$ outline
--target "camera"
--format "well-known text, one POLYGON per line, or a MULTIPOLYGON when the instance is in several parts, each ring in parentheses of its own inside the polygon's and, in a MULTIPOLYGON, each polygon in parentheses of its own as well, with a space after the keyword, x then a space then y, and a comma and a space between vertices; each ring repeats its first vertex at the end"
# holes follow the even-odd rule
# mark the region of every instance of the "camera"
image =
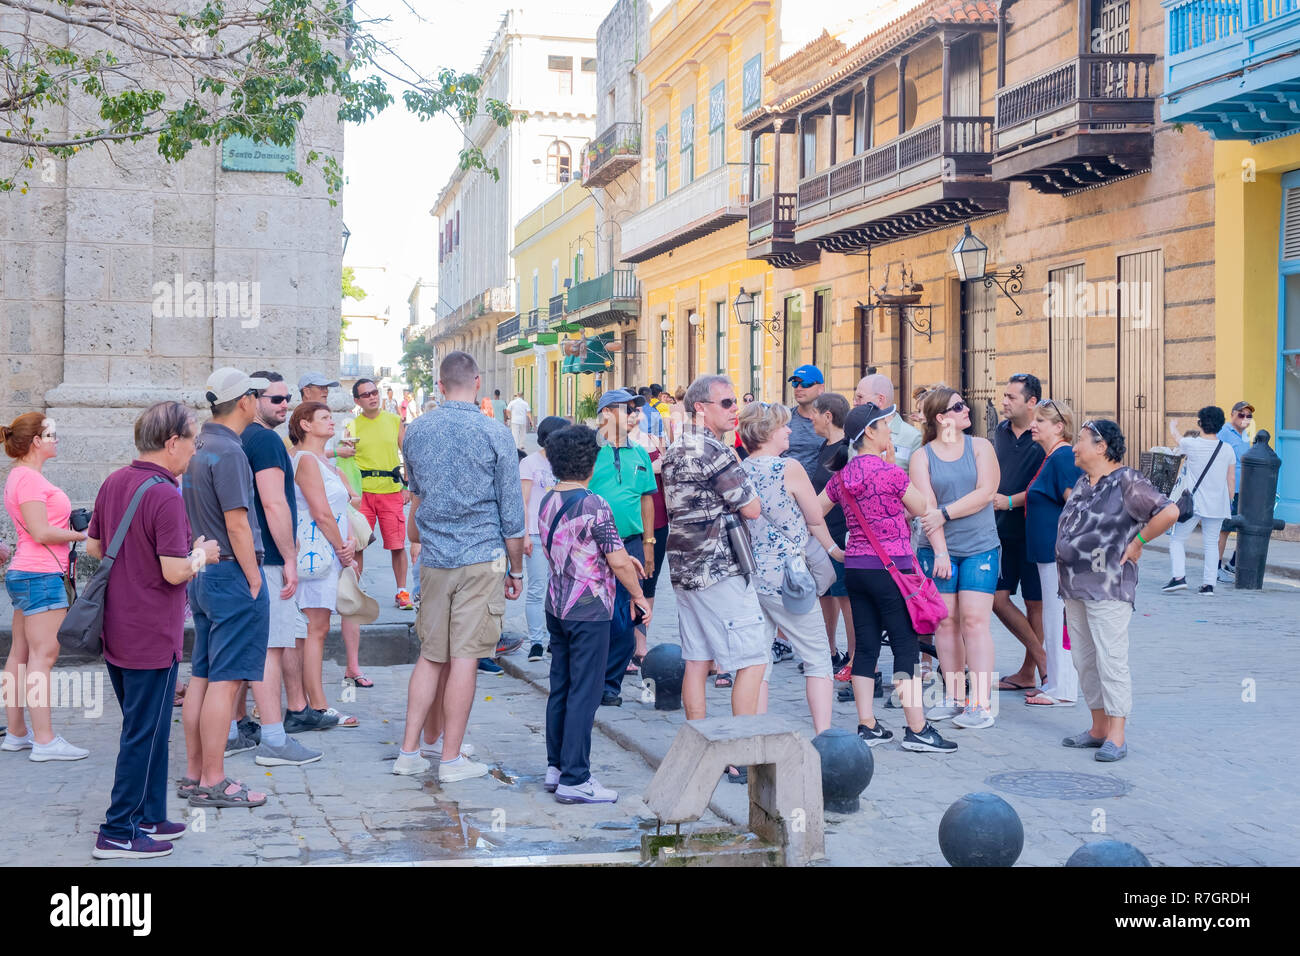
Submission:
POLYGON ((85 532, 89 525, 92 517, 92 511, 84 508, 73 509, 70 515, 70 525, 72 529, 78 532, 85 532))

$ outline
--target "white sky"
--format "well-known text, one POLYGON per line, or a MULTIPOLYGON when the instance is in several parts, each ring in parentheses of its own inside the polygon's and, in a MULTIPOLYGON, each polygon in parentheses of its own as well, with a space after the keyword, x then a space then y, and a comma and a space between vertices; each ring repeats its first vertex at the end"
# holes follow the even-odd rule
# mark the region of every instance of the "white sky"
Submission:
MULTIPOLYGON (((357 267, 359 282, 369 295, 365 304, 349 305, 349 310, 382 313, 386 305, 391 311, 390 328, 401 328, 408 319, 407 298, 417 278, 436 282, 436 243, 433 218, 429 214, 437 194, 456 164, 462 138, 452 123, 445 119, 422 123, 405 110, 399 84, 386 80, 396 102, 377 118, 359 126, 349 124, 345 131, 343 218, 351 234, 343 264, 357 267), (384 274, 364 268, 386 266, 384 274)), ((464 72, 475 71, 508 6, 527 9, 528 0, 356 0, 355 15, 359 21, 388 18, 390 22, 370 25, 370 30, 387 42, 411 66, 432 78, 441 66, 464 72)), ((604 14, 613 8, 615 0, 569 0, 570 9, 594 9, 604 14)))

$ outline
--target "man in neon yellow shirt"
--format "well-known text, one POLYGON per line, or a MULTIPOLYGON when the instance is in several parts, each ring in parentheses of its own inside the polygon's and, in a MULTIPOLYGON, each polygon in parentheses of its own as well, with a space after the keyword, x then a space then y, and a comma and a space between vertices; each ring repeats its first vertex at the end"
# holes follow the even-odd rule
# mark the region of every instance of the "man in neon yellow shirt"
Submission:
MULTIPOLYGON (((354 383, 352 390, 361 412, 352 423, 352 431, 356 438, 354 459, 362 475, 362 503, 359 509, 373 528, 378 526, 384 549, 390 551, 397 588, 395 603, 399 609, 414 610, 414 604, 406 587, 408 564, 406 544, 405 506, 411 500, 401 466, 399 450, 406 426, 396 414, 382 410, 378 386, 372 380, 363 378, 354 383)), ((359 552, 356 557, 359 572, 363 557, 359 552)))

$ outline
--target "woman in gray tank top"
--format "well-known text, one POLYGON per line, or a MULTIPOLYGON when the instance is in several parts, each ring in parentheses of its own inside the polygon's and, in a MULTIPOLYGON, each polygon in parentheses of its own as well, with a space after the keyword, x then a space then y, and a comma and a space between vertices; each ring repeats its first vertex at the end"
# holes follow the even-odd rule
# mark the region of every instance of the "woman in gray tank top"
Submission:
POLYGON ((946 686, 942 704, 926 711, 927 720, 953 719, 954 726, 973 730, 992 726, 991 702, 994 653, 990 624, 999 571, 1000 546, 992 505, 1001 474, 991 442, 963 433, 970 425, 970 409, 954 389, 937 385, 923 400, 923 454, 914 454, 910 461, 910 480, 928 499, 928 511, 920 518, 931 546, 919 549, 918 556, 924 572, 934 580, 948 607, 948 615, 934 635, 946 686), (969 666, 974 686, 967 688, 964 673, 969 666))

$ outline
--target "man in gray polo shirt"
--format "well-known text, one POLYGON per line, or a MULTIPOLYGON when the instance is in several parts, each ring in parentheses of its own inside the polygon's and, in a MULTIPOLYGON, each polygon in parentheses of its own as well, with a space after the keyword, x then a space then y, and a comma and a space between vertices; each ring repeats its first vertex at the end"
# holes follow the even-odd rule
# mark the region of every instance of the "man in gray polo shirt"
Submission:
POLYGON ((182 714, 187 750, 187 771, 179 792, 189 797, 192 806, 214 807, 261 806, 267 797, 226 776, 224 762, 235 698, 241 681, 262 681, 268 642, 270 607, 261 565, 263 549, 259 524, 250 514, 254 507, 254 478, 239 436, 256 418, 258 394, 271 383, 229 367, 217 369, 208 380, 205 396, 214 417, 203 425, 196 441, 197 449, 183 480, 182 494, 192 532, 218 542, 220 560, 190 582, 188 592, 195 628, 191 681, 185 697, 182 714))
MULTIPOLYGON (((474 697, 479 659, 494 654, 501 632, 506 600, 516 600, 522 591, 525 518, 516 446, 505 424, 483 416, 475 402, 482 381, 475 360, 465 352, 453 351, 441 362, 438 385, 446 401, 408 426, 402 448, 412 495, 408 537, 421 545, 419 572, 423 597, 415 624, 422 646, 410 679, 404 738, 392 772, 413 775, 429 769, 431 763, 420 754, 420 737, 432 712, 443 717, 443 744, 440 754, 439 781, 447 783, 487 774, 490 768, 460 752, 474 697)), ((424 733, 427 743, 434 744, 437 734, 424 733)))

